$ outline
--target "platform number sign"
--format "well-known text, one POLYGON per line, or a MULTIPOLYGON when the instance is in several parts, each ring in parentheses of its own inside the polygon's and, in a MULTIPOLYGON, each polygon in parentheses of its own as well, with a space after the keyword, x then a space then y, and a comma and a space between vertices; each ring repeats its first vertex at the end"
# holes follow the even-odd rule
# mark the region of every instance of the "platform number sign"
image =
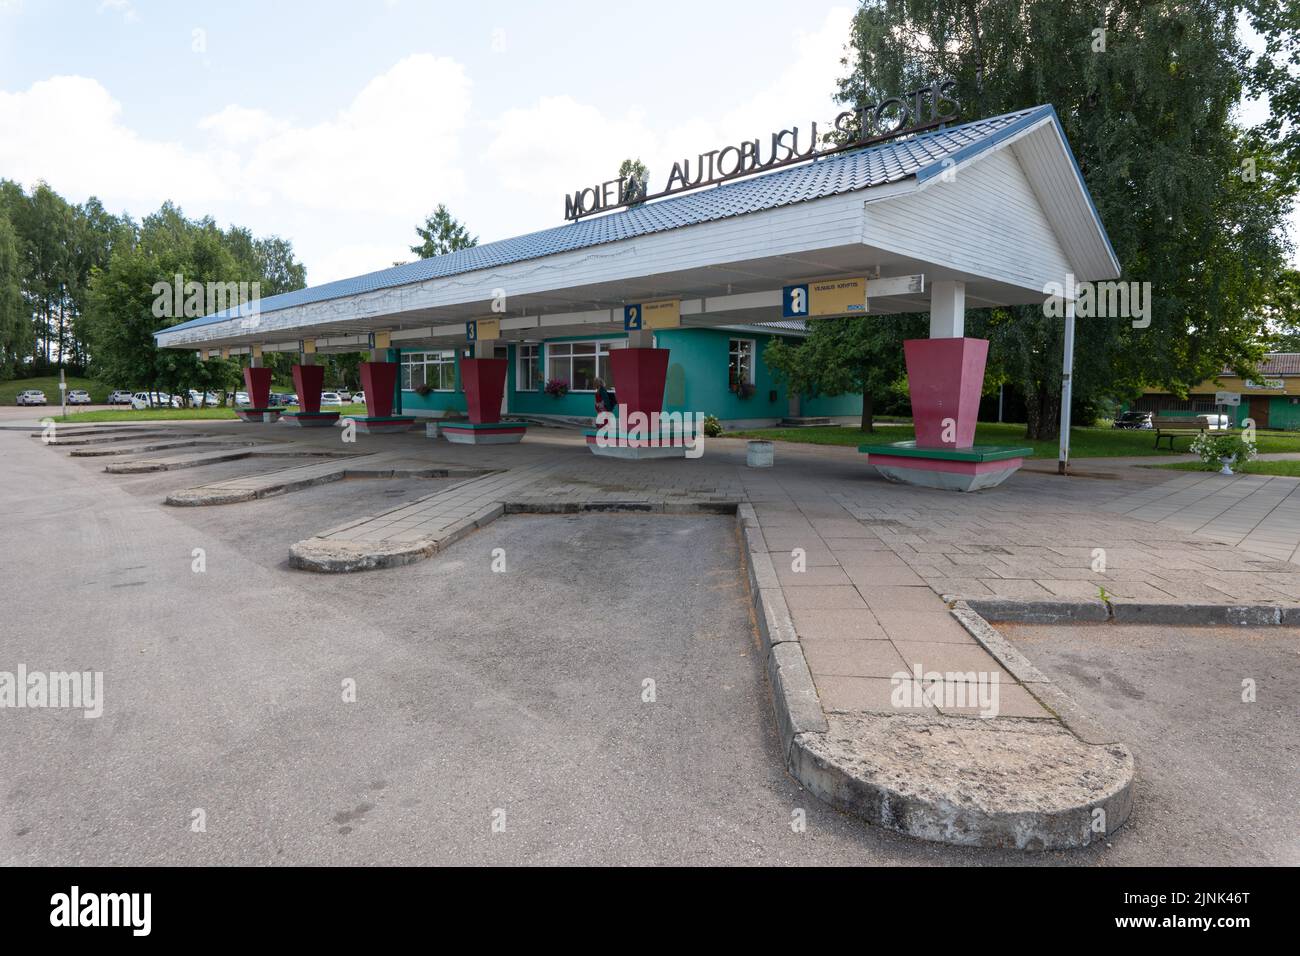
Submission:
POLYGON ((478 336, 477 321, 466 321, 466 337, 468 342, 472 343, 476 341, 478 336))
POLYGON ((809 288, 807 284, 785 286, 783 290, 783 318, 789 319, 794 318, 806 318, 809 314, 809 288))
POLYGON ((623 323, 625 331, 638 331, 643 329, 643 313, 640 304, 624 305, 624 321, 623 323))

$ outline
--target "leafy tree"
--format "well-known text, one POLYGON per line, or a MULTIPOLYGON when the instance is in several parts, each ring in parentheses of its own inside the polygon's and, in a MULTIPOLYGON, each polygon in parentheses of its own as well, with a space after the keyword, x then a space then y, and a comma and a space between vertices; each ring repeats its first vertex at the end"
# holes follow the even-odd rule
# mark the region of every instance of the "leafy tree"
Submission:
MULTIPOLYGON (((1152 283, 1151 327, 1135 330, 1127 318, 1089 318, 1078 320, 1074 388, 1076 396, 1134 394, 1146 384, 1181 393, 1229 365, 1248 371, 1259 357, 1264 308, 1285 263, 1286 243, 1280 227, 1294 195, 1281 148, 1235 124, 1232 111, 1246 88, 1249 58, 1236 33, 1240 4, 1218 0, 1126 0, 1064 4, 1045 0, 867 0, 855 17, 839 98, 848 103, 878 102, 881 96, 916 88, 937 75, 953 75, 968 119, 1053 103, 1122 265, 1124 280, 1152 283), (1249 159, 1255 175, 1242 176, 1249 159)), ((1048 437, 1058 429, 1062 323, 1037 308, 1013 308, 968 315, 968 328, 983 328, 991 342, 991 358, 1028 396, 1028 438, 1048 437)))
POLYGON ((32 329, 22 294, 22 262, 17 234, 4 209, 0 206, 0 380, 12 376, 17 366, 31 350, 32 329))
MULTIPOLYGON (((649 179, 649 171, 645 164, 638 158, 627 158, 620 165, 618 172, 619 178, 626 180, 623 189, 625 198, 643 197, 647 194, 649 179)), ((643 199, 629 203, 634 206, 640 205, 643 199)))
POLYGON ((193 351, 157 349, 152 335, 156 330, 188 320, 184 315, 159 318, 154 314, 155 282, 171 282, 177 273, 187 282, 256 282, 273 294, 305 285, 303 265, 294 261, 290 244, 282 239, 255 239, 248 230, 235 227, 223 232, 211 218, 189 220, 170 202, 157 212, 145 218, 130 240, 114 247, 107 267, 93 272, 87 315, 87 323, 96 376, 106 383, 159 389, 182 394, 188 389, 223 391, 236 385, 239 375, 239 362, 212 357, 201 362, 193 351))
POLYGON ((800 344, 791 344, 779 339, 771 342, 764 351, 764 361, 790 392, 801 394, 819 393, 829 396, 860 392, 863 397, 861 429, 872 432, 875 400, 897 390, 903 377, 904 364, 902 344, 905 338, 925 337, 928 322, 923 316, 903 315, 899 316, 874 316, 816 320, 809 322, 809 336, 800 344))
POLYGON ((471 236, 465 226, 453 217, 445 205, 439 204, 435 211, 427 218, 423 226, 416 226, 416 232, 423 242, 409 248, 423 260, 477 245, 478 241, 477 237, 471 236))

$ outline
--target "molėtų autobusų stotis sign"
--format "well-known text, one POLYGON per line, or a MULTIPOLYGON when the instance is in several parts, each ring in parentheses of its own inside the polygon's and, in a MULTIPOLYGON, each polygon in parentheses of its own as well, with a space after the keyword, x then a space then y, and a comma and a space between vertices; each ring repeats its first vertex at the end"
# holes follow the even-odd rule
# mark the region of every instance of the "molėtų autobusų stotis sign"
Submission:
POLYGON ((647 182, 635 176, 625 176, 582 188, 565 197, 565 220, 570 220, 776 168, 922 131, 957 119, 961 106, 955 97, 956 81, 945 77, 913 91, 840 113, 833 122, 834 132, 819 135, 817 122, 812 122, 806 140, 798 127, 773 132, 768 139, 756 138, 698 154, 695 160, 688 158, 674 163, 664 189, 650 196, 647 182))

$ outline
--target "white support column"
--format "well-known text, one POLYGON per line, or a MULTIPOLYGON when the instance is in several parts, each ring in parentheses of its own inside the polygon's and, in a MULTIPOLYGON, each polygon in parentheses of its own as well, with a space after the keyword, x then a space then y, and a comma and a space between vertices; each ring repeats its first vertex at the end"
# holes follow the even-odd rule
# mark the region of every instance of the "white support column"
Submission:
POLYGON ((653 339, 654 335, 653 330, 647 329, 640 329, 627 332, 627 348, 652 348, 654 345, 653 339))
POLYGON ((263 364, 263 360, 261 355, 251 347, 249 348, 249 367, 254 368, 260 368, 263 364))
POLYGON ((494 357, 497 340, 493 339, 476 339, 474 343, 474 358, 487 358, 489 359, 494 357))
POLYGON ((940 280, 933 283, 931 287, 930 338, 957 338, 964 337, 965 284, 961 281, 951 280, 940 280))
POLYGON ((1063 363, 1059 447, 1058 474, 1066 476, 1068 467, 1071 418, 1072 388, 1072 374, 1075 336, 1075 302, 1073 297, 1065 300, 1065 318, 1063 363))

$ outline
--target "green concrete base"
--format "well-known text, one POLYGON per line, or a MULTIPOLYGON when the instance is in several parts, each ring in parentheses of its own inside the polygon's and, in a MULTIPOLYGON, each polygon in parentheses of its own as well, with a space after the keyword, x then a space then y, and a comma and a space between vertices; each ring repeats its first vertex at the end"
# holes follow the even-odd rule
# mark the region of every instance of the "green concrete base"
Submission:
POLYGON ((336 424, 340 416, 338 412, 326 412, 322 411, 313 413, 305 412, 285 412, 281 420, 287 424, 299 427, 328 427, 336 424))
POLYGON ((242 420, 248 422, 262 423, 268 421, 278 421, 284 411, 284 407, 268 407, 262 408, 242 407, 235 409, 236 415, 242 420), (271 416, 268 420, 267 416, 271 416))
POLYGON ((1032 448, 1015 446, 975 445, 968 448, 918 448, 914 440, 887 444, 863 444, 858 450, 869 455, 869 462, 886 480, 941 490, 971 492, 999 485, 1020 467, 1025 456, 1032 454, 1032 448))
POLYGON ((696 442, 700 439, 690 435, 677 435, 666 438, 648 438, 637 436, 632 438, 620 433, 613 442, 601 443, 601 433, 597 430, 586 430, 584 435, 589 451, 598 456, 632 460, 693 457, 687 453, 698 448, 696 442))
POLYGON ((478 445, 516 443, 520 442, 526 433, 527 423, 515 422, 472 423, 463 421, 455 421, 448 423, 441 423, 439 427, 443 436, 451 443, 478 445))
POLYGON ((415 425, 415 418, 410 416, 388 416, 384 417, 358 416, 350 416, 349 420, 353 422, 357 431, 362 433, 373 434, 400 432, 408 430, 415 425))

